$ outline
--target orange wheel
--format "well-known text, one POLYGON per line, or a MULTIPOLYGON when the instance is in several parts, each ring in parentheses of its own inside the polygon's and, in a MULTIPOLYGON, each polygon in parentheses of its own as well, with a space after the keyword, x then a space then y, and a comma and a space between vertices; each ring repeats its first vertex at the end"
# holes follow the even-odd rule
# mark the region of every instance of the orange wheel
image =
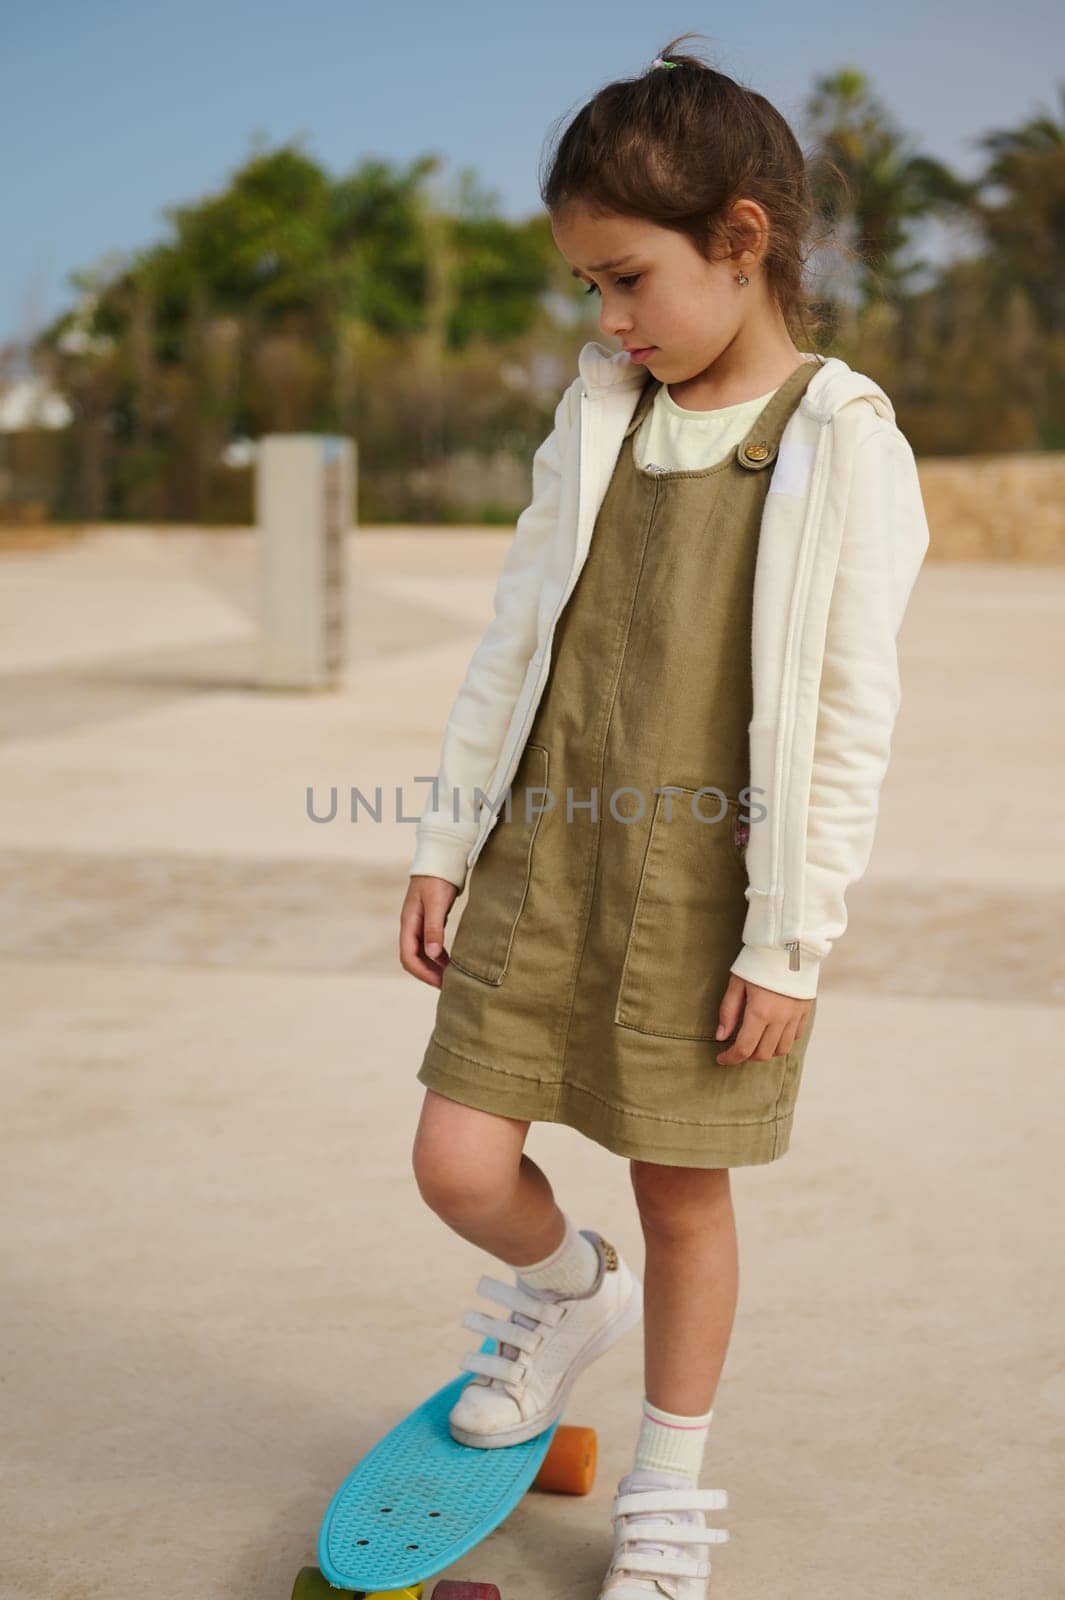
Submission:
POLYGON ((594 1428, 559 1424, 532 1487, 549 1492, 579 1495, 589 1494, 594 1484, 597 1458, 597 1436, 594 1428))

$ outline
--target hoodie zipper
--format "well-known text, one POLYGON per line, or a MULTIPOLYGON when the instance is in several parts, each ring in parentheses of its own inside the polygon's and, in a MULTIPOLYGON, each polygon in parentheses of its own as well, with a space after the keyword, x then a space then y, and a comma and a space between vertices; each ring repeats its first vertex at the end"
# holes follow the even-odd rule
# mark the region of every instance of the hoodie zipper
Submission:
MULTIPOLYGON (((781 701, 778 736, 780 754, 777 763, 780 793, 777 806, 774 842, 773 880, 779 876, 782 839, 786 824, 790 798, 791 749, 794 737, 794 707, 799 670, 799 646, 801 642, 801 626, 806 614, 808 599, 807 575, 815 542, 814 531, 819 525, 827 475, 827 456, 830 445, 830 435, 822 431, 812 471, 805 518, 801 534, 787 646, 789 665, 781 701)), ((787 893, 789 884, 783 876, 783 891, 774 929, 774 942, 780 941, 789 953, 789 971, 800 971, 800 939, 780 940, 789 907, 787 893)))

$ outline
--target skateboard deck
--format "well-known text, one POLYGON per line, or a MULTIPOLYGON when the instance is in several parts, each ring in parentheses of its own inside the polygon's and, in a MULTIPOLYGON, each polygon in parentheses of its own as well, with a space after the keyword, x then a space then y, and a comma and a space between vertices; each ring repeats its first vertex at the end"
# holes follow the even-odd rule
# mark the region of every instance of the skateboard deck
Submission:
MULTIPOLYGON (((319 1532, 317 1552, 321 1574, 331 1586, 364 1595, 409 1590, 420 1593, 419 1585, 461 1558, 503 1522, 538 1477, 558 1431, 559 1421, 528 1441, 504 1447, 470 1447, 453 1439, 447 1417, 471 1378, 467 1371, 440 1388, 378 1441, 340 1484, 328 1507, 319 1532)), ((588 1493, 594 1474, 595 1436, 591 1429, 567 1429, 581 1449, 581 1460, 575 1473, 570 1462, 547 1486, 579 1493, 588 1493)), ((496 1353, 498 1341, 486 1337, 481 1352, 496 1353)))

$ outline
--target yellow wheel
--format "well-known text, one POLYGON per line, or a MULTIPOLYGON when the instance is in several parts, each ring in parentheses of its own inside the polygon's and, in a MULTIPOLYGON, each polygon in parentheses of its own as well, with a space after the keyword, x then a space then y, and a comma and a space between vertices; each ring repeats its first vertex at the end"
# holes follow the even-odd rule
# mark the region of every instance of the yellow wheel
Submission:
POLYGON ((347 1595, 357 1600, 422 1600, 424 1583, 420 1582, 410 1587, 387 1592, 377 1591, 366 1595, 364 1591, 342 1589, 332 1586, 317 1567, 304 1567, 298 1575, 292 1591, 292 1600, 343 1600, 347 1595))

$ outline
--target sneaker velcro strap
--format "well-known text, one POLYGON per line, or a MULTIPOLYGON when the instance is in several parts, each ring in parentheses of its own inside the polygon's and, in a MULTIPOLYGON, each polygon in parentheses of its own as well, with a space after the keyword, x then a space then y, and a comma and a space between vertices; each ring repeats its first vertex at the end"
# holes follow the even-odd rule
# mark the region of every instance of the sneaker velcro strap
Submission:
POLYGON ((517 1382, 522 1380, 527 1369, 522 1363, 505 1357, 480 1351, 463 1353, 460 1364, 462 1369, 483 1376, 502 1379, 506 1382, 517 1382))
POLYGON ((688 1523, 656 1522, 650 1519, 645 1523, 641 1518, 639 1523, 626 1528, 623 1533, 626 1541, 647 1541, 674 1544, 710 1544, 728 1542, 728 1530, 688 1523))
POLYGON ((538 1330, 530 1330, 514 1322, 491 1316, 478 1310, 471 1310, 464 1313, 463 1326, 519 1348, 530 1353, 536 1350, 542 1341, 544 1335, 538 1330))
POLYGON ((477 1292, 487 1298, 504 1305, 511 1310, 521 1312, 551 1327, 557 1326, 565 1314, 565 1307, 530 1294, 517 1285, 505 1283, 486 1274, 479 1279, 477 1292))
POLYGON ((703 1489, 679 1487, 626 1492, 621 1495, 616 1495, 614 1501, 614 1515, 629 1515, 641 1511, 712 1510, 726 1509, 728 1505, 728 1492, 723 1489, 703 1489))
POLYGON ((639 1578, 654 1573, 676 1576, 710 1577, 712 1569, 709 1561, 698 1560, 686 1555, 661 1555, 649 1552, 641 1552, 623 1556, 615 1563, 612 1574, 627 1572, 639 1578))

